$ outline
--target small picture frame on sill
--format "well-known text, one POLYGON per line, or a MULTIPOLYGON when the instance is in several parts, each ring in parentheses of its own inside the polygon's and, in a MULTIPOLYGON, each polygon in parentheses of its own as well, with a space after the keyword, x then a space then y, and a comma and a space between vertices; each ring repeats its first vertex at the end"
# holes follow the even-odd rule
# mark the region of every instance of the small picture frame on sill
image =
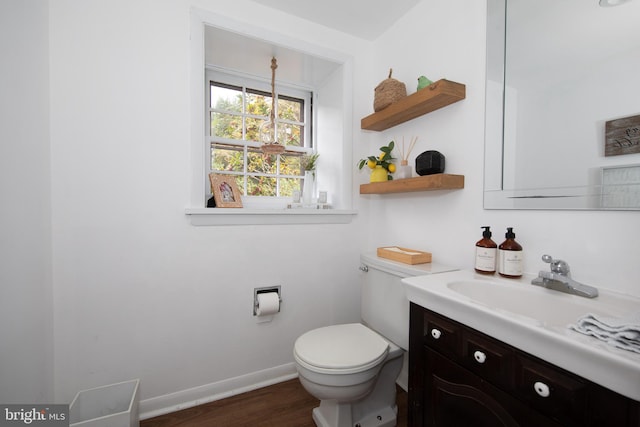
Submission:
POLYGON ((241 194, 240 194, 234 175, 223 175, 211 173, 209 177, 211 185, 211 189, 214 197, 216 207, 223 208, 242 208, 241 194))

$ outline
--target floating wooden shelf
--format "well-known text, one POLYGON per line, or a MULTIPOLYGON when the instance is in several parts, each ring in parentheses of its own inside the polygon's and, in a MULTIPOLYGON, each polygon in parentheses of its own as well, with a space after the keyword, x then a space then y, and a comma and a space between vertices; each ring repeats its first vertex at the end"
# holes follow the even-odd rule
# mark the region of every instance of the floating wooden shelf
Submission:
POLYGON ((433 83, 425 88, 414 93, 390 105, 384 109, 361 119, 361 128, 367 130, 378 131, 382 131, 420 116, 444 107, 464 99, 466 95, 466 86, 462 84, 443 79, 433 83))
POLYGON ((420 176, 411 178, 364 184, 360 185, 360 194, 377 194, 398 193, 436 190, 459 189, 464 188, 464 175, 440 174, 430 175, 420 176))

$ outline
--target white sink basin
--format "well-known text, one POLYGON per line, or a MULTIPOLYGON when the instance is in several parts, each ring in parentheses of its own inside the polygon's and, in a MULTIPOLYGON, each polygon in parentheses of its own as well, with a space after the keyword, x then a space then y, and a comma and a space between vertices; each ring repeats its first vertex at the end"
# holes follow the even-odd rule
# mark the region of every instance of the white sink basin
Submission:
POLYGON ((531 285, 529 280, 523 284, 520 280, 516 283, 500 279, 494 280, 480 279, 451 281, 446 284, 449 289, 459 294, 468 300, 496 311, 528 318, 532 321, 548 327, 565 327, 587 313, 616 316, 633 309, 632 302, 616 295, 606 294, 602 298, 590 299, 561 293, 557 291, 537 288, 531 285))
POLYGON ((594 338, 580 334, 567 327, 587 313, 610 316, 621 316, 640 309, 640 298, 620 294, 600 289, 598 297, 592 299, 566 294, 529 284, 534 276, 527 276, 520 279, 507 279, 496 276, 483 276, 470 271, 457 271, 427 276, 411 277, 402 280, 409 300, 426 308, 451 318, 556 365, 640 402, 640 354, 615 348, 594 338))

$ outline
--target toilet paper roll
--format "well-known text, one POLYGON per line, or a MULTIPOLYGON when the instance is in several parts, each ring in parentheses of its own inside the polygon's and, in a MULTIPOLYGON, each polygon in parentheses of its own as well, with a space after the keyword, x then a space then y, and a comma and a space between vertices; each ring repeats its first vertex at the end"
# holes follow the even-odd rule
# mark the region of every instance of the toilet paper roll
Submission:
POLYGON ((272 315, 279 312, 280 304, 279 297, 277 292, 267 292, 263 293, 259 293, 257 296, 258 305, 256 311, 257 316, 261 316, 272 315))

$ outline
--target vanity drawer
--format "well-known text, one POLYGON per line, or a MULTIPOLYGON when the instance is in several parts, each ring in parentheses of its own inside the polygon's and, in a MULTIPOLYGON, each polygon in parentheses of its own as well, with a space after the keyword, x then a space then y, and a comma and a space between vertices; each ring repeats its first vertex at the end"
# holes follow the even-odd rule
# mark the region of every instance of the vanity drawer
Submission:
POLYGON ((461 328, 458 324, 431 312, 424 312, 424 343, 431 348, 436 350, 445 355, 458 359, 461 355, 461 328))
POLYGON ((576 376, 523 353, 517 352, 516 357, 516 394, 542 413, 555 419, 567 426, 580 426, 585 425, 585 416, 587 412, 587 398, 589 386, 588 382, 576 376))
POLYGON ((462 333, 462 355, 461 364, 484 379, 506 390, 511 390, 514 386, 513 382, 515 361, 515 351, 508 346, 483 334, 466 329, 462 333))

